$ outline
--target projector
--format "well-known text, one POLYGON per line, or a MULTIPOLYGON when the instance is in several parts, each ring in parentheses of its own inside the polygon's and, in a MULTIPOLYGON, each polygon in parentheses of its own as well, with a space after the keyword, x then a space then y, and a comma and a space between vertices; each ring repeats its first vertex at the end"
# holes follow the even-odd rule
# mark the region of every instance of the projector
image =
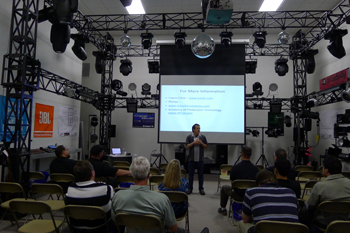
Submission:
POLYGON ((210 0, 207 6, 206 15, 206 22, 209 24, 222 25, 230 22, 233 10, 233 0, 210 0))

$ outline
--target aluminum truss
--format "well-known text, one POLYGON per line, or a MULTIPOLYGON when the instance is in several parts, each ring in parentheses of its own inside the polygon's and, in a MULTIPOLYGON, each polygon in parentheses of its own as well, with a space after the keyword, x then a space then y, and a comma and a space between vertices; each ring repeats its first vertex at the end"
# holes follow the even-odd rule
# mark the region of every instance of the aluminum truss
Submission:
POLYGON ((7 178, 17 182, 20 182, 20 172, 29 171, 30 161, 31 124, 32 120, 32 110, 33 92, 37 89, 40 67, 40 63, 35 59, 36 55, 37 28, 38 10, 38 0, 13 0, 9 53, 5 55, 3 61, 2 80, 2 84, 6 89, 5 121, 4 124, 4 143, 5 147, 9 152, 9 157, 10 165, 3 161, 2 166, 1 182, 4 180, 4 167, 8 166, 12 176, 7 178))

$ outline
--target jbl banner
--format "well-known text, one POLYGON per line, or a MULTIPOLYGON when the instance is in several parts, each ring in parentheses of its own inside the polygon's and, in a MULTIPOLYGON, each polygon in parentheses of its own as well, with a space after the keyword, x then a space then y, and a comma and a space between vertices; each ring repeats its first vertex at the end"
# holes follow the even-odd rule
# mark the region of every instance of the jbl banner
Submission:
POLYGON ((34 136, 35 137, 52 137, 53 135, 53 124, 54 110, 54 106, 45 105, 37 103, 36 104, 35 115, 34 136))

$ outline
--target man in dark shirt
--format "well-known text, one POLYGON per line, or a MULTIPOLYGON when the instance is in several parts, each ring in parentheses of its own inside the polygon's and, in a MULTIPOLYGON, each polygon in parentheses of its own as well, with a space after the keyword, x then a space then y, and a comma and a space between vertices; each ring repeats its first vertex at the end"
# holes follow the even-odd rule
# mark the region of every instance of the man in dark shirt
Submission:
MULTIPOLYGON (((242 160, 239 164, 232 166, 230 174, 230 180, 233 181, 237 179, 255 180, 256 175, 259 171, 259 170, 252 162, 251 164, 250 158, 252 153, 252 149, 251 148, 247 146, 243 146, 242 148, 241 155, 240 155, 242 160)), ((225 185, 221 188, 220 197, 220 206, 221 206, 218 210, 219 213, 223 215, 227 215, 226 204, 227 206, 228 199, 232 194, 232 186, 230 185, 225 185)), ((237 189, 235 189, 234 192, 243 199, 245 192, 245 190, 237 189)))
POLYGON ((76 163, 76 161, 74 160, 69 159, 70 157, 69 151, 68 150, 65 146, 61 145, 59 146, 57 146, 55 150, 56 157, 50 164, 50 174, 55 173, 66 173, 73 174, 73 170, 74 166, 76 163))
MULTIPOLYGON (((287 155, 285 150, 281 148, 280 148, 276 150, 274 154, 274 159, 275 163, 278 159, 286 159, 287 161, 287 155)), ((291 167, 289 171, 287 176, 289 180, 295 180, 295 179, 297 175, 296 171, 291 167)), ((265 169, 271 172, 274 173, 274 166, 269 166, 271 167, 269 167, 265 169)))
POLYGON ((103 148, 99 145, 94 145, 90 150, 90 157, 89 162, 93 165, 96 177, 104 177, 108 180, 108 184, 112 185, 114 187, 116 186, 115 179, 112 179, 116 176, 131 175, 130 171, 125 170, 116 168, 111 166, 108 164, 102 161, 103 153, 103 148))
POLYGON ((289 180, 287 176, 291 167, 291 165, 289 161, 285 159, 278 159, 275 163, 274 165, 275 169, 274 173, 275 173, 279 186, 289 188, 295 192, 297 198, 300 198, 301 192, 301 188, 299 182, 294 180, 289 180))

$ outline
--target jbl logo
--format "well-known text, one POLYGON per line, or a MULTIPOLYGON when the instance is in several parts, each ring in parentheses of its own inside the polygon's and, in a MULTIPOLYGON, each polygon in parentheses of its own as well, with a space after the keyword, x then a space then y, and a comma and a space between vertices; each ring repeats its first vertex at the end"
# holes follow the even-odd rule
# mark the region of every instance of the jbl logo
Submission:
POLYGON ((42 124, 50 124, 51 122, 51 121, 49 117, 49 113, 47 112, 41 112, 40 110, 40 116, 39 123, 42 124))

